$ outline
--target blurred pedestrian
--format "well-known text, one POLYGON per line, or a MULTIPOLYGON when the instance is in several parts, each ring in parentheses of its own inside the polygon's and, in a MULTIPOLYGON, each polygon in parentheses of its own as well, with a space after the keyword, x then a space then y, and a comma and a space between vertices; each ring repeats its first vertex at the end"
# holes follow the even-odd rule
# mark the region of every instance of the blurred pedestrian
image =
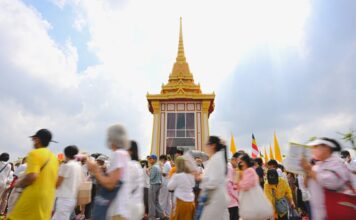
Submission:
POLYGON ((305 175, 298 175, 297 178, 297 185, 299 191, 301 191, 297 193, 297 199, 298 207, 301 208, 303 214, 307 216, 311 219, 312 219, 311 216, 310 199, 311 197, 309 189, 305 186, 304 181, 305 183, 305 175))
POLYGON ((149 203, 149 219, 151 220, 155 220, 157 216, 158 217, 163 219, 168 217, 163 215, 164 214, 159 202, 159 198, 160 190, 162 182, 162 175, 160 166, 157 163, 157 159, 158 159, 156 155, 152 154, 150 157, 149 161, 151 165, 149 169, 150 185, 148 201, 149 203))
POLYGON ((206 146, 206 151, 210 158, 204 171, 203 175, 197 178, 202 180, 200 186, 202 190, 201 195, 199 199, 199 206, 197 210, 196 217, 202 220, 208 220, 212 219, 217 220, 225 220, 229 219, 229 215, 228 208, 229 198, 226 187, 227 163, 227 155, 226 146, 220 138, 215 136, 210 136, 208 142, 206 146))
POLYGON ((240 156, 239 160, 238 167, 242 172, 239 177, 238 180, 237 185, 237 189, 240 191, 246 191, 253 187, 255 187, 258 183, 259 185, 259 178, 254 168, 254 161, 246 154, 244 154, 240 156))
POLYGON ((288 184, 288 179, 286 174, 282 171, 281 167, 276 160, 272 159, 267 162, 267 166, 268 170, 273 169, 275 169, 277 172, 279 177, 283 178, 288 184))
POLYGON ((195 210, 194 194, 192 190, 195 184, 195 180, 189 169, 186 165, 185 161, 182 156, 177 157, 175 162, 176 168, 176 172, 168 182, 168 189, 174 191, 174 195, 176 199, 176 205, 170 216, 170 220, 193 220, 194 216, 195 210))
POLYGON ((255 170, 259 178, 259 181, 260 185, 262 188, 263 190, 264 184, 264 177, 263 160, 260 158, 255 158, 254 162, 255 164, 255 170))
POLYGON ((102 167, 97 162, 90 160, 87 161, 88 169, 95 177, 98 187, 94 203, 92 218, 96 220, 99 219, 103 219, 107 218, 111 220, 127 220, 130 216, 128 206, 129 206, 130 188, 128 181, 128 164, 130 160, 130 157, 127 151, 129 143, 125 128, 120 124, 109 126, 107 133, 107 146, 112 152, 110 159, 110 163, 105 174, 102 171, 102 167), (103 201, 109 204, 108 210, 107 208, 102 206, 103 201))
POLYGON ((58 158, 47 148, 52 140, 52 135, 50 131, 46 129, 38 130, 35 135, 31 136, 33 143, 35 149, 29 152, 26 158, 27 162, 26 174, 23 179, 16 183, 16 187, 24 188, 13 210, 9 215, 8 218, 12 220, 22 220, 24 219, 29 220, 50 219, 53 206, 54 206, 55 194, 55 190, 58 174, 58 158))
POLYGON ((239 193, 239 216, 245 220, 261 220, 266 219, 273 216, 273 212, 272 207, 263 192, 260 186, 259 178, 255 170, 254 165, 254 160, 247 154, 242 154, 239 158, 238 166, 240 171, 238 180, 237 184, 237 188, 239 193))
POLYGON ((7 200, 5 197, 7 193, 6 189, 7 189, 8 184, 9 180, 11 177, 12 176, 11 171, 12 168, 10 163, 8 163, 10 157, 8 153, 2 153, 0 156, 0 215, 4 215, 5 214, 3 208, 1 207, 6 207, 7 200))
MULTIPOLYGON (((307 144, 312 147, 312 155, 316 162, 314 166, 304 159, 300 162, 306 174, 306 181, 308 189, 310 190, 311 196, 310 203, 311 201, 312 216, 313 220, 333 219, 337 216, 348 214, 352 217, 352 207, 349 211, 345 211, 344 208, 348 208, 339 204, 331 205, 327 205, 334 202, 338 203, 339 202, 335 196, 334 198, 327 196, 339 192, 341 194, 349 190, 349 193, 354 193, 351 185, 351 174, 346 166, 336 153, 337 152, 341 151, 341 147, 339 143, 333 139, 327 138, 319 138, 307 144)), ((345 220, 345 217, 341 218, 345 220)))
MULTIPOLYGON (((149 172, 149 167, 148 162, 147 160, 143 160, 142 162, 141 160, 141 166, 143 170, 144 180, 144 199, 145 213, 145 217, 148 218, 149 203, 148 202, 148 196, 150 185, 150 178, 148 174, 149 172)), ((149 160, 149 157, 148 158, 149 160)))
MULTIPOLYGON (((174 158, 176 158, 180 156, 183 156, 183 152, 184 154, 183 150, 177 149, 175 154, 174 158)), ((173 166, 172 167, 170 170, 168 177, 169 178, 176 172, 176 168, 177 167, 173 166)))
POLYGON ((162 183, 160 191, 159 199, 160 205, 163 211, 165 216, 170 216, 170 214, 172 207, 172 197, 167 187, 168 183, 168 176, 170 172, 171 168, 171 164, 167 157, 167 155, 161 155, 159 158, 161 166, 162 178, 162 183))
POLYGON ((15 187, 16 183, 22 179, 25 175, 26 168, 27 168, 26 158, 25 156, 22 160, 20 165, 15 169, 13 183, 12 181, 11 188, 12 188, 8 201, 8 208, 7 212, 10 213, 13 209, 23 189, 21 188, 15 187))
POLYGON ((273 169, 271 169, 267 171, 267 182, 265 182, 264 191, 267 197, 270 201, 274 208, 275 215, 275 219, 280 220, 288 220, 288 213, 291 207, 294 210, 295 206, 293 199, 291 190, 287 182, 283 178, 278 176, 277 170, 273 169))
POLYGON ((340 154, 342 159, 344 160, 347 167, 351 172, 352 174, 352 178, 353 188, 356 188, 356 160, 351 158, 351 155, 349 151, 345 150, 342 150, 340 154))
POLYGON ((56 196, 56 202, 54 214, 51 220, 68 220, 74 210, 77 203, 77 197, 80 184, 84 181, 84 177, 82 174, 82 169, 81 164, 77 161, 75 157, 79 151, 75 145, 70 145, 72 146, 68 146, 64 149, 65 161, 61 165, 59 169, 58 177, 56 185, 57 189, 56 196))
POLYGON ((139 162, 139 158, 138 149, 137 143, 135 141, 131 141, 129 150, 128 151, 131 157, 131 161, 129 163, 129 174, 128 181, 130 188, 130 200, 129 204, 130 216, 129 220, 140 220, 143 218, 145 210, 144 209, 144 195, 143 197, 144 189, 144 181, 143 170, 139 162))
POLYGON ((236 182, 235 182, 237 178, 237 171, 239 158, 241 154, 237 152, 231 157, 230 161, 227 166, 228 170, 227 177, 227 189, 230 200, 228 207, 229 212, 230 220, 235 220, 239 218, 238 205, 238 196, 236 182))
MULTIPOLYGON (((201 190, 200 186, 201 180, 199 179, 195 179, 195 185, 193 189, 193 190, 195 197, 195 202, 196 208, 198 205, 198 201, 201 190)), ((198 169, 197 170, 196 175, 198 175, 202 176, 204 172, 204 166, 201 158, 199 157, 195 157, 195 159, 196 165, 198 169)))

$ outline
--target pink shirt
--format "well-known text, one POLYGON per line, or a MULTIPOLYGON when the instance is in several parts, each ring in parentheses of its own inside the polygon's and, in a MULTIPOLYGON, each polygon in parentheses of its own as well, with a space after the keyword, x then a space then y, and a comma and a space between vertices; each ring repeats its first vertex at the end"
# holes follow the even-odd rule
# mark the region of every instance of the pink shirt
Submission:
POLYGON ((251 167, 243 171, 243 173, 242 178, 238 184, 238 186, 239 190, 246 191, 254 187, 258 184, 259 184, 259 178, 255 170, 251 167))
POLYGON ((236 185, 234 182, 234 181, 236 177, 236 172, 231 163, 228 163, 228 171, 227 175, 228 179, 227 184, 227 189, 230 200, 229 203, 228 208, 230 208, 238 206, 238 195, 236 185))
POLYGON ((324 194, 324 188, 334 190, 345 189, 345 182, 350 179, 350 175, 349 171, 342 160, 337 155, 333 154, 331 157, 324 161, 320 161, 315 164, 312 169, 316 172, 317 178, 316 180, 310 179, 308 183, 308 188, 310 191, 311 196, 310 201, 312 210, 312 214, 313 220, 322 220, 326 219, 326 209, 324 199, 325 201, 324 194), (334 173, 335 171, 340 177, 340 178, 334 173))

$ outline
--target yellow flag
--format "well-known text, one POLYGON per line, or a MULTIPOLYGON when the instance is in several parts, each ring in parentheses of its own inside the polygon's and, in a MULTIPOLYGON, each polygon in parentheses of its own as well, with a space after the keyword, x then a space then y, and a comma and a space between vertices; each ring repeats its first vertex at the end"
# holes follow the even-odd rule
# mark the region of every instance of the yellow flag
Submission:
POLYGON ((275 158, 277 161, 281 163, 283 159, 282 160, 282 156, 280 150, 280 149, 277 138, 276 133, 274 133, 274 148, 275 158))
POLYGON ((269 159, 275 159, 273 153, 271 145, 270 146, 270 150, 269 159))
POLYGON ((231 134, 231 137, 230 150, 233 155, 236 151, 236 147, 233 134, 231 134))
POLYGON ((264 149, 264 156, 265 162, 266 164, 269 160, 269 158, 265 147, 264 149))

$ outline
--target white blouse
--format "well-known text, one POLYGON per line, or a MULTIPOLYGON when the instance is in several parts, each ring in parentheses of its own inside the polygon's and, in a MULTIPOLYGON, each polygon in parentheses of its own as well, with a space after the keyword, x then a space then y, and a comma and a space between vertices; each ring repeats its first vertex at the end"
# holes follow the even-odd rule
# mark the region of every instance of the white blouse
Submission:
POLYGON ((221 187, 226 187, 226 175, 225 173, 227 168, 226 167, 224 152, 225 151, 220 151, 216 153, 210 158, 204 171, 204 175, 200 186, 203 189, 215 189, 221 187))
POLYGON ((168 186, 167 186, 169 190, 174 190, 174 193, 175 197, 186 202, 192 202, 194 201, 194 197, 193 188, 195 185, 195 180, 193 175, 185 173, 175 173, 171 178, 168 183, 168 186))

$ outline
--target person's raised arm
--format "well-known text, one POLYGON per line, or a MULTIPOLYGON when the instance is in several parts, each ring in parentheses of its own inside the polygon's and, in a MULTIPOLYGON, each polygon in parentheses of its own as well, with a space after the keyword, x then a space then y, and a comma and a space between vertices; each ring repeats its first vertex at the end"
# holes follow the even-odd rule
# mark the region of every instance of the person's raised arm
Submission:
POLYGON ((121 168, 118 168, 110 172, 105 175, 101 172, 100 168, 96 163, 95 161, 88 160, 87 162, 88 170, 93 174, 100 185, 109 190, 113 190, 119 181, 120 180, 121 172, 121 168))

